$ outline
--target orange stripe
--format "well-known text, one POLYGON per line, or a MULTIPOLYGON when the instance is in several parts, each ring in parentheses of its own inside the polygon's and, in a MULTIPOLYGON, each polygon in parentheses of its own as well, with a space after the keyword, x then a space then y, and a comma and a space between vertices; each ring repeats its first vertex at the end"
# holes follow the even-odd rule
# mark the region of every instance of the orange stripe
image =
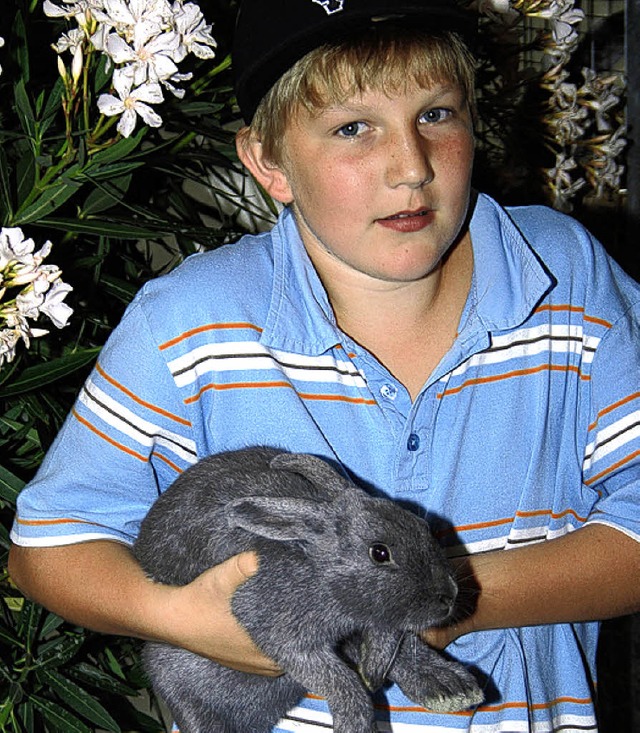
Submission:
POLYGON ((155 451, 151 454, 162 461, 179 474, 180 474, 184 471, 173 462, 165 456, 155 451))
MULTIPOLYGON (((529 703, 525 701, 517 701, 491 705, 484 705, 477 708, 478 711, 485 712, 496 712, 511 709, 521 709, 542 710, 549 709, 559 704, 566 703, 581 705, 592 705, 594 701, 590 698, 578 698, 567 696, 561 696, 551 701, 540 703, 529 703)), ((429 709, 421 706, 406 706, 376 705, 376 708, 383 710, 388 710, 396 712, 421 712, 429 709)), ((442 714, 458 716, 472 716, 476 711, 476 709, 469 711, 455 712, 442 714)), ((304 697, 314 700, 323 700, 323 698, 308 692, 304 697)))
POLYGON ((547 363, 534 368, 517 370, 499 375, 475 378, 466 381, 458 387, 448 389, 437 395, 437 399, 441 399, 445 396, 459 393, 466 387, 479 384, 486 384, 505 380, 507 379, 530 375, 546 371, 574 372, 580 375, 581 380, 589 381, 591 377, 582 375, 577 367, 571 366, 565 366, 549 364, 547 363))
POLYGON ((143 462, 148 462, 147 458, 141 454, 115 441, 94 426, 88 421, 79 415, 75 408, 73 408, 72 413, 80 423, 84 425, 93 432, 110 444, 118 449, 131 456, 138 459, 143 462))
POLYGON ((15 517, 18 524, 26 526, 51 526, 65 524, 94 524, 85 520, 68 518, 59 519, 37 520, 25 520, 15 517))
POLYGON ((161 351, 171 347, 195 335, 213 330, 234 329, 253 329, 259 333, 263 333, 263 329, 253 324, 246 322, 238 322, 234 323, 210 324, 189 330, 178 336, 160 345, 159 348, 161 351))
MULTIPOLYGON (((220 391, 236 389, 288 388, 293 389, 293 387, 289 382, 283 381, 276 381, 272 382, 246 382, 223 384, 218 384, 212 383, 204 386, 194 395, 185 399, 185 404, 192 404, 198 401, 204 392, 211 390, 220 391)), ((322 395, 306 393, 297 393, 302 399, 313 400, 338 401, 355 404, 374 405, 377 403, 373 399, 353 398, 337 395, 322 395)))
POLYGON ((637 450, 629 455, 613 464, 609 467, 585 482, 588 487, 600 479, 613 472, 624 465, 628 463, 640 455, 640 450, 637 450))
POLYGON ((606 320, 595 317, 589 316, 585 314, 584 308, 567 305, 545 305, 536 309, 534 312, 538 313, 546 311, 557 312, 573 312, 583 314, 584 320, 589 322, 609 328, 611 328, 612 324, 606 320))
POLYGON ((600 418, 605 415, 626 404, 640 398, 640 391, 632 394, 605 408, 599 412, 596 419, 588 428, 590 430, 594 429, 597 425, 600 418))
POLYGON ((540 516, 549 516, 553 519, 559 519, 569 514, 573 515, 579 522, 585 522, 587 518, 580 516, 574 509, 566 509, 561 512, 557 513, 550 510, 517 511, 513 517, 498 519, 490 521, 457 526, 438 531, 436 535, 440 537, 450 534, 488 528, 512 523, 516 517, 525 518, 540 516))
POLYGON ((138 404, 156 413, 168 418, 190 428, 193 424, 188 420, 176 415, 143 400, 137 396, 130 390, 118 382, 104 371, 100 364, 96 364, 96 369, 101 376, 114 387, 121 391, 138 404))

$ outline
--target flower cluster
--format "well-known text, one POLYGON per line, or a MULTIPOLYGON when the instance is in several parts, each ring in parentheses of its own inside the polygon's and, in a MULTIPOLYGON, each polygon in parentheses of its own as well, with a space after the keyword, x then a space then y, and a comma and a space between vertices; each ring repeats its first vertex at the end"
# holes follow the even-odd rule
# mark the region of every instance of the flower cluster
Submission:
POLYGON ((125 137, 131 136, 139 116, 148 126, 159 127, 163 120, 150 105, 159 104, 164 100, 163 89, 182 99, 185 91, 177 85, 192 78, 190 73, 180 73, 178 66, 189 54, 201 59, 213 59, 216 43, 198 5, 184 0, 101 0, 62 0, 62 5, 57 5, 50 0, 44 0, 44 12, 51 17, 63 17, 76 23, 76 27, 63 34, 54 47, 58 54, 69 52, 72 56, 72 76, 76 81, 80 74, 84 56, 95 49, 108 57, 109 68, 113 68, 113 94, 102 94, 98 99, 98 109, 106 116, 120 116, 117 129, 125 137))
POLYGON ((49 331, 31 326, 30 321, 35 321, 41 315, 48 317, 59 329, 66 325, 73 310, 63 301, 72 288, 60 279, 61 271, 57 266, 43 263, 51 251, 51 242, 47 241, 41 249, 34 253, 35 245, 33 239, 25 239, 21 228, 6 228, 0 229, 0 366, 14 359, 18 342, 22 340, 28 348, 31 339, 46 335, 49 331))
POLYGON ((539 35, 547 63, 540 83, 549 95, 546 112, 543 119, 549 144, 555 155, 555 165, 544 171, 555 208, 571 212, 573 197, 588 186, 599 199, 607 189, 614 191, 619 190, 624 169, 618 160, 625 146, 622 123, 615 119, 615 112, 620 109, 624 85, 620 74, 598 74, 594 69, 582 69, 583 84, 572 82, 567 67, 580 40, 576 26, 584 19, 584 12, 575 6, 575 0, 484 0, 486 13, 518 13, 527 18, 543 19, 545 30, 539 35))

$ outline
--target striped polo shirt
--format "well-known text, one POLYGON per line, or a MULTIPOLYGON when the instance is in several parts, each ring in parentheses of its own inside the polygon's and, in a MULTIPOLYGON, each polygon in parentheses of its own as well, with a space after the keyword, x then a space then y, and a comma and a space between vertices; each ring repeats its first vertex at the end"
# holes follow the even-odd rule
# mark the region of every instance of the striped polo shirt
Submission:
MULTIPOLYGON (((286 210, 272 230, 189 258, 172 273, 145 284, 109 340, 37 476, 20 496, 12 540, 24 546, 60 545, 103 537, 131 544, 150 505, 178 474, 199 458, 223 450, 263 444, 337 460, 359 484, 420 506, 449 554, 502 550, 557 537, 592 522, 607 524, 640 541, 640 288, 617 267, 593 238, 573 219, 544 207, 501 208, 487 196, 478 195, 471 222, 475 274, 455 341, 413 403, 405 389, 373 356, 338 329, 326 293, 304 249, 292 215, 286 210)), ((485 686, 486 701, 474 711, 436 715, 406 698, 396 686, 384 690, 375 698, 380 730, 398 733, 596 731, 593 701, 597 624, 561 624, 472 633, 451 644, 447 652, 476 669, 485 686)), ((277 726, 277 731, 321 732, 332 727, 325 702, 310 694, 277 726)))

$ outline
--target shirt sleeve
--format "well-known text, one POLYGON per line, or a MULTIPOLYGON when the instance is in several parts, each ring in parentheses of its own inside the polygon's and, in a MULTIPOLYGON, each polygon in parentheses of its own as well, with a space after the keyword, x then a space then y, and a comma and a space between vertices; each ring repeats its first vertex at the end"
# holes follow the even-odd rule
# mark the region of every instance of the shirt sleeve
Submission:
POLYGON ((640 542, 640 307, 632 307, 610 327, 596 350, 591 377, 591 413, 583 466, 583 481, 585 486, 596 491, 599 497, 588 522, 610 525, 640 542))
POLYGON ((34 479, 19 495, 11 539, 17 544, 27 546, 54 546, 96 539, 110 539, 131 544, 137 535, 140 522, 156 498, 182 471, 196 460, 196 448, 191 424, 159 346, 154 341, 141 304, 144 299, 144 290, 132 304, 106 344, 93 371, 87 380, 63 426, 34 479))

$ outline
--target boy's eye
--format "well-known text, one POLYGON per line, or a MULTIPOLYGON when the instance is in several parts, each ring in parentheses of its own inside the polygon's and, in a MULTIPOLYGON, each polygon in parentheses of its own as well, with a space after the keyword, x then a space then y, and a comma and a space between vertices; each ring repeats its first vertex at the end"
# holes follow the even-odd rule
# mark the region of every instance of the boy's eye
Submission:
POLYGON ((430 123, 437 123, 442 121, 451 115, 451 110, 444 108, 434 108, 428 110, 421 115, 420 120, 421 122, 430 123))
POLYGON ((365 127, 364 123, 360 122, 351 122, 337 129, 337 134, 344 137, 355 137, 363 131, 365 127))

